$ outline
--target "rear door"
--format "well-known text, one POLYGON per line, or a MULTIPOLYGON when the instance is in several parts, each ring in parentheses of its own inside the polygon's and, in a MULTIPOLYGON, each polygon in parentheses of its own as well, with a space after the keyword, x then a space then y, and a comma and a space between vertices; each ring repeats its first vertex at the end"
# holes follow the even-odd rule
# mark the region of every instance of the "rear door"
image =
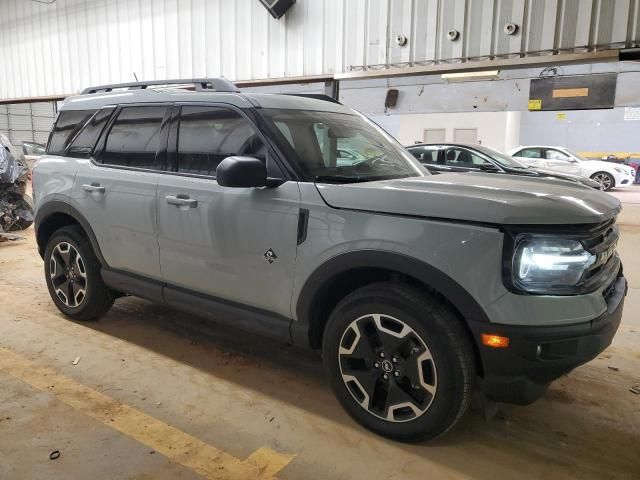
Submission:
MULTIPOLYGON (((120 108, 114 113, 94 151, 87 143, 80 141, 82 132, 68 149, 68 156, 83 158, 89 155, 91 159, 79 166, 73 188, 74 205, 89 222, 95 233, 103 255, 109 267, 155 279, 160 279, 159 251, 156 230, 156 189, 160 173, 164 168, 166 153, 166 139, 169 107, 165 105, 133 105, 120 108)), ((98 113, 94 119, 98 123, 98 113)))
POLYGON ((558 149, 546 148, 545 151, 545 164, 547 169, 559 172, 560 173, 565 173, 575 175, 580 175, 581 169, 579 165, 572 157, 558 149))
POLYGON ((180 112, 173 122, 169 142, 171 172, 161 177, 157 193, 158 217, 158 235, 163 279, 171 286, 289 316, 297 242, 300 194, 297 182, 286 182, 275 188, 228 188, 218 185, 215 177, 217 165, 226 157, 234 155, 252 156, 265 160, 270 177, 282 177, 276 165, 270 158, 273 154, 265 139, 241 111, 226 105, 185 105, 175 107, 180 112))

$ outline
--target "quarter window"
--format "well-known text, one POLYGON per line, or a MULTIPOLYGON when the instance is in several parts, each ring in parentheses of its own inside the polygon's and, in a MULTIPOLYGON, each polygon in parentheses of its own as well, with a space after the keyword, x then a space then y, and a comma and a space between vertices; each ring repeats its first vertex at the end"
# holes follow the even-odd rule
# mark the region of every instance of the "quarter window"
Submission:
POLYGON ((83 158, 89 158, 90 155, 99 137, 114 109, 113 107, 108 107, 100 110, 88 121, 83 129, 76 136, 67 150, 68 157, 83 158))
POLYGON ((107 136, 104 149, 99 159, 102 163, 111 165, 151 169, 162 169, 161 161, 156 155, 158 148, 160 133, 160 129, 165 110, 165 106, 145 106, 143 107, 126 107, 122 109, 107 136))
POLYGON ((214 176, 218 165, 221 161, 230 156, 250 156, 266 161, 266 147, 257 133, 248 121, 235 111, 219 107, 196 107, 186 106, 182 108, 178 133, 178 172, 201 175, 214 176))
POLYGON ((51 133, 48 143, 47 150, 47 154, 52 155, 63 155, 69 143, 90 117, 94 114, 96 110, 66 110, 60 112, 51 133))

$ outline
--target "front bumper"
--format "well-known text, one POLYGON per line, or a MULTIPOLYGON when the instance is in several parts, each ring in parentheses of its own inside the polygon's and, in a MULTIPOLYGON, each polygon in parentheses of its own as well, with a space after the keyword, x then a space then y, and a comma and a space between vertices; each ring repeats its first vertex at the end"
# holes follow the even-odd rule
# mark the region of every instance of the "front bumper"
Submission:
POLYGON ((520 404, 532 403, 542 395, 550 382, 592 359, 609 346, 620 324, 627 287, 626 279, 621 274, 615 281, 606 298, 607 310, 603 315, 591 321, 571 325, 538 327, 502 325, 483 322, 471 322, 470 326, 479 346, 483 370, 481 388, 488 397, 496 401, 520 404), (498 335, 510 338, 510 342, 508 348, 493 348, 482 345, 479 339, 482 333, 498 335))

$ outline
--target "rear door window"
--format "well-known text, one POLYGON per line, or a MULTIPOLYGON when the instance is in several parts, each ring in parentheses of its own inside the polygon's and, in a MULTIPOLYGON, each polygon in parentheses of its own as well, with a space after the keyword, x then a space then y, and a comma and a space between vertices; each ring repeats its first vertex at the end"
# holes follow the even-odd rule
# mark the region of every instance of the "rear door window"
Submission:
POLYGON ((163 168, 162 161, 157 154, 159 144, 161 124, 165 113, 166 106, 137 106, 122 108, 106 137, 104 148, 98 159, 102 163, 117 166, 159 170, 163 168))
POLYGON ((514 156, 526 158, 542 158, 542 149, 538 148, 528 148, 521 150, 514 155, 514 156))
POLYGON ((445 154, 446 164, 447 166, 467 168, 479 168, 483 165, 491 163, 490 162, 469 150, 463 148, 459 148, 448 148, 445 154))
POLYGON ((266 162, 266 147, 257 132, 247 120, 236 111, 221 107, 208 107, 182 106, 178 134, 177 154, 178 158, 177 168, 178 172, 199 175, 210 176, 214 177, 218 165, 221 161, 230 156, 249 156, 261 159, 266 162))
POLYGON ((47 154, 52 155, 62 155, 73 138, 86 122, 97 110, 65 110, 60 112, 50 135, 47 147, 47 154))

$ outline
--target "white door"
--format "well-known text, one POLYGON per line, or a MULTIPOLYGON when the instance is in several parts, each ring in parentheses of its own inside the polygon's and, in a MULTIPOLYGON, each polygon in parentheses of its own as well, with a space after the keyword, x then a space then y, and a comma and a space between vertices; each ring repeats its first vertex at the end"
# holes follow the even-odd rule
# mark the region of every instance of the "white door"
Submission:
POLYGON ((474 129, 466 128, 460 129, 454 129, 454 142, 459 143, 478 144, 477 133, 477 129, 473 128, 474 129))
POLYGON ((545 164, 548 169, 564 173, 575 175, 580 175, 581 169, 578 162, 565 153, 559 150, 549 148, 545 149, 545 164))
POLYGON ((423 139, 424 143, 442 143, 446 142, 446 129, 424 129, 423 139))

